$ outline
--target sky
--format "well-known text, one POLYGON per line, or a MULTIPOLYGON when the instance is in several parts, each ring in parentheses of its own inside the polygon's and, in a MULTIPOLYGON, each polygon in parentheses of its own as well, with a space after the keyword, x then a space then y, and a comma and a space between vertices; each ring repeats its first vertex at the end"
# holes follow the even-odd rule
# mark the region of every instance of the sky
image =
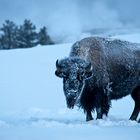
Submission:
POLYGON ((140 15, 139 17, 140 10, 139 5, 140 7, 140 1, 138 0, 82 0, 60 0, 62 1, 54 0, 0 0, 0 24, 2 24, 3 23, 5 19, 9 19, 16 22, 16 23, 21 24, 25 18, 30 19, 39 27, 46 25, 51 35, 57 37, 61 36, 61 37, 69 35, 75 35, 85 31, 97 28, 119 28, 140 27, 140 15))

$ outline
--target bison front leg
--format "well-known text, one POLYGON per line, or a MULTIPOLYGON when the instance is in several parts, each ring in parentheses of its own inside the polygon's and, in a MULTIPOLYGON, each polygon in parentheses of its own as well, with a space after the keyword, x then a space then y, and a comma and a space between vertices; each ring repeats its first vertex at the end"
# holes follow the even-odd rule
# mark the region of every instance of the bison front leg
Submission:
POLYGON ((108 116, 108 113, 111 106, 111 100, 106 96, 105 96, 103 101, 102 104, 102 115, 108 116))
POLYGON ((96 119, 102 119, 103 114, 102 113, 102 108, 100 107, 96 107, 96 111, 97 115, 96 119))
POLYGON ((91 111, 87 110, 89 111, 86 111, 86 121, 90 121, 93 120, 92 114, 91 111))

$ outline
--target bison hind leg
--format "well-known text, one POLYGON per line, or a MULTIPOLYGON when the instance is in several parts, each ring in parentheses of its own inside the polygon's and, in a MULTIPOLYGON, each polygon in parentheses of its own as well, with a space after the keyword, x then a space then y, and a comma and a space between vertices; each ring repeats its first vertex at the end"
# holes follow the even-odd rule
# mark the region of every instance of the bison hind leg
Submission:
POLYGON ((135 103, 134 109, 130 118, 130 120, 136 120, 140 111, 140 86, 137 86, 133 91, 131 95, 135 103))

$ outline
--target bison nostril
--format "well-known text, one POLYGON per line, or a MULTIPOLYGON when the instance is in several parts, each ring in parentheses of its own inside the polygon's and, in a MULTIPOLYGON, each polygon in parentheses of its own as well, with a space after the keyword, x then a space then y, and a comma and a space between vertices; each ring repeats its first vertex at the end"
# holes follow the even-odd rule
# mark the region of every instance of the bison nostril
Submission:
POLYGON ((76 93, 77 91, 78 90, 74 90, 72 89, 67 91, 71 94, 72 93, 76 93))
POLYGON ((77 96, 73 94, 72 94, 68 94, 67 97, 69 99, 73 99, 77 96))
POLYGON ((67 93, 67 98, 76 98, 77 92, 77 90, 68 90, 67 93))

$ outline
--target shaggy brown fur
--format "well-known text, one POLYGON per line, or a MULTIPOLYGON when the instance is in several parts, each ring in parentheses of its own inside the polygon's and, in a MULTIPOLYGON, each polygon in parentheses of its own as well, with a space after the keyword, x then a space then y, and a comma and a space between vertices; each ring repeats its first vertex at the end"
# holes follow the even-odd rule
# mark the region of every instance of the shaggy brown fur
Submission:
MULTIPOLYGON (((114 39, 103 38, 97 37, 89 37, 75 43, 72 47, 69 58, 63 59, 60 63, 60 65, 65 64, 65 71, 68 73, 74 70, 76 76, 80 68, 79 66, 82 60, 88 63, 91 63, 93 76, 87 79, 83 79, 83 86, 79 94, 80 98, 79 101, 80 107, 82 107, 87 114, 87 120, 92 120, 91 110, 92 112, 95 108, 97 112, 97 118, 102 118, 102 115, 105 114, 107 115, 110 107, 110 103, 112 99, 119 99, 127 95, 131 94, 135 102, 135 107, 133 112, 130 118, 132 120, 136 120, 140 110, 140 53, 140 44, 132 43, 125 41, 114 39), (71 63, 71 66, 71 67, 66 64, 71 63)), ((64 87, 65 85, 65 79, 64 81, 64 87)), ((68 77, 69 80, 72 79, 68 77)), ((65 88, 64 91, 65 93, 65 88)))

